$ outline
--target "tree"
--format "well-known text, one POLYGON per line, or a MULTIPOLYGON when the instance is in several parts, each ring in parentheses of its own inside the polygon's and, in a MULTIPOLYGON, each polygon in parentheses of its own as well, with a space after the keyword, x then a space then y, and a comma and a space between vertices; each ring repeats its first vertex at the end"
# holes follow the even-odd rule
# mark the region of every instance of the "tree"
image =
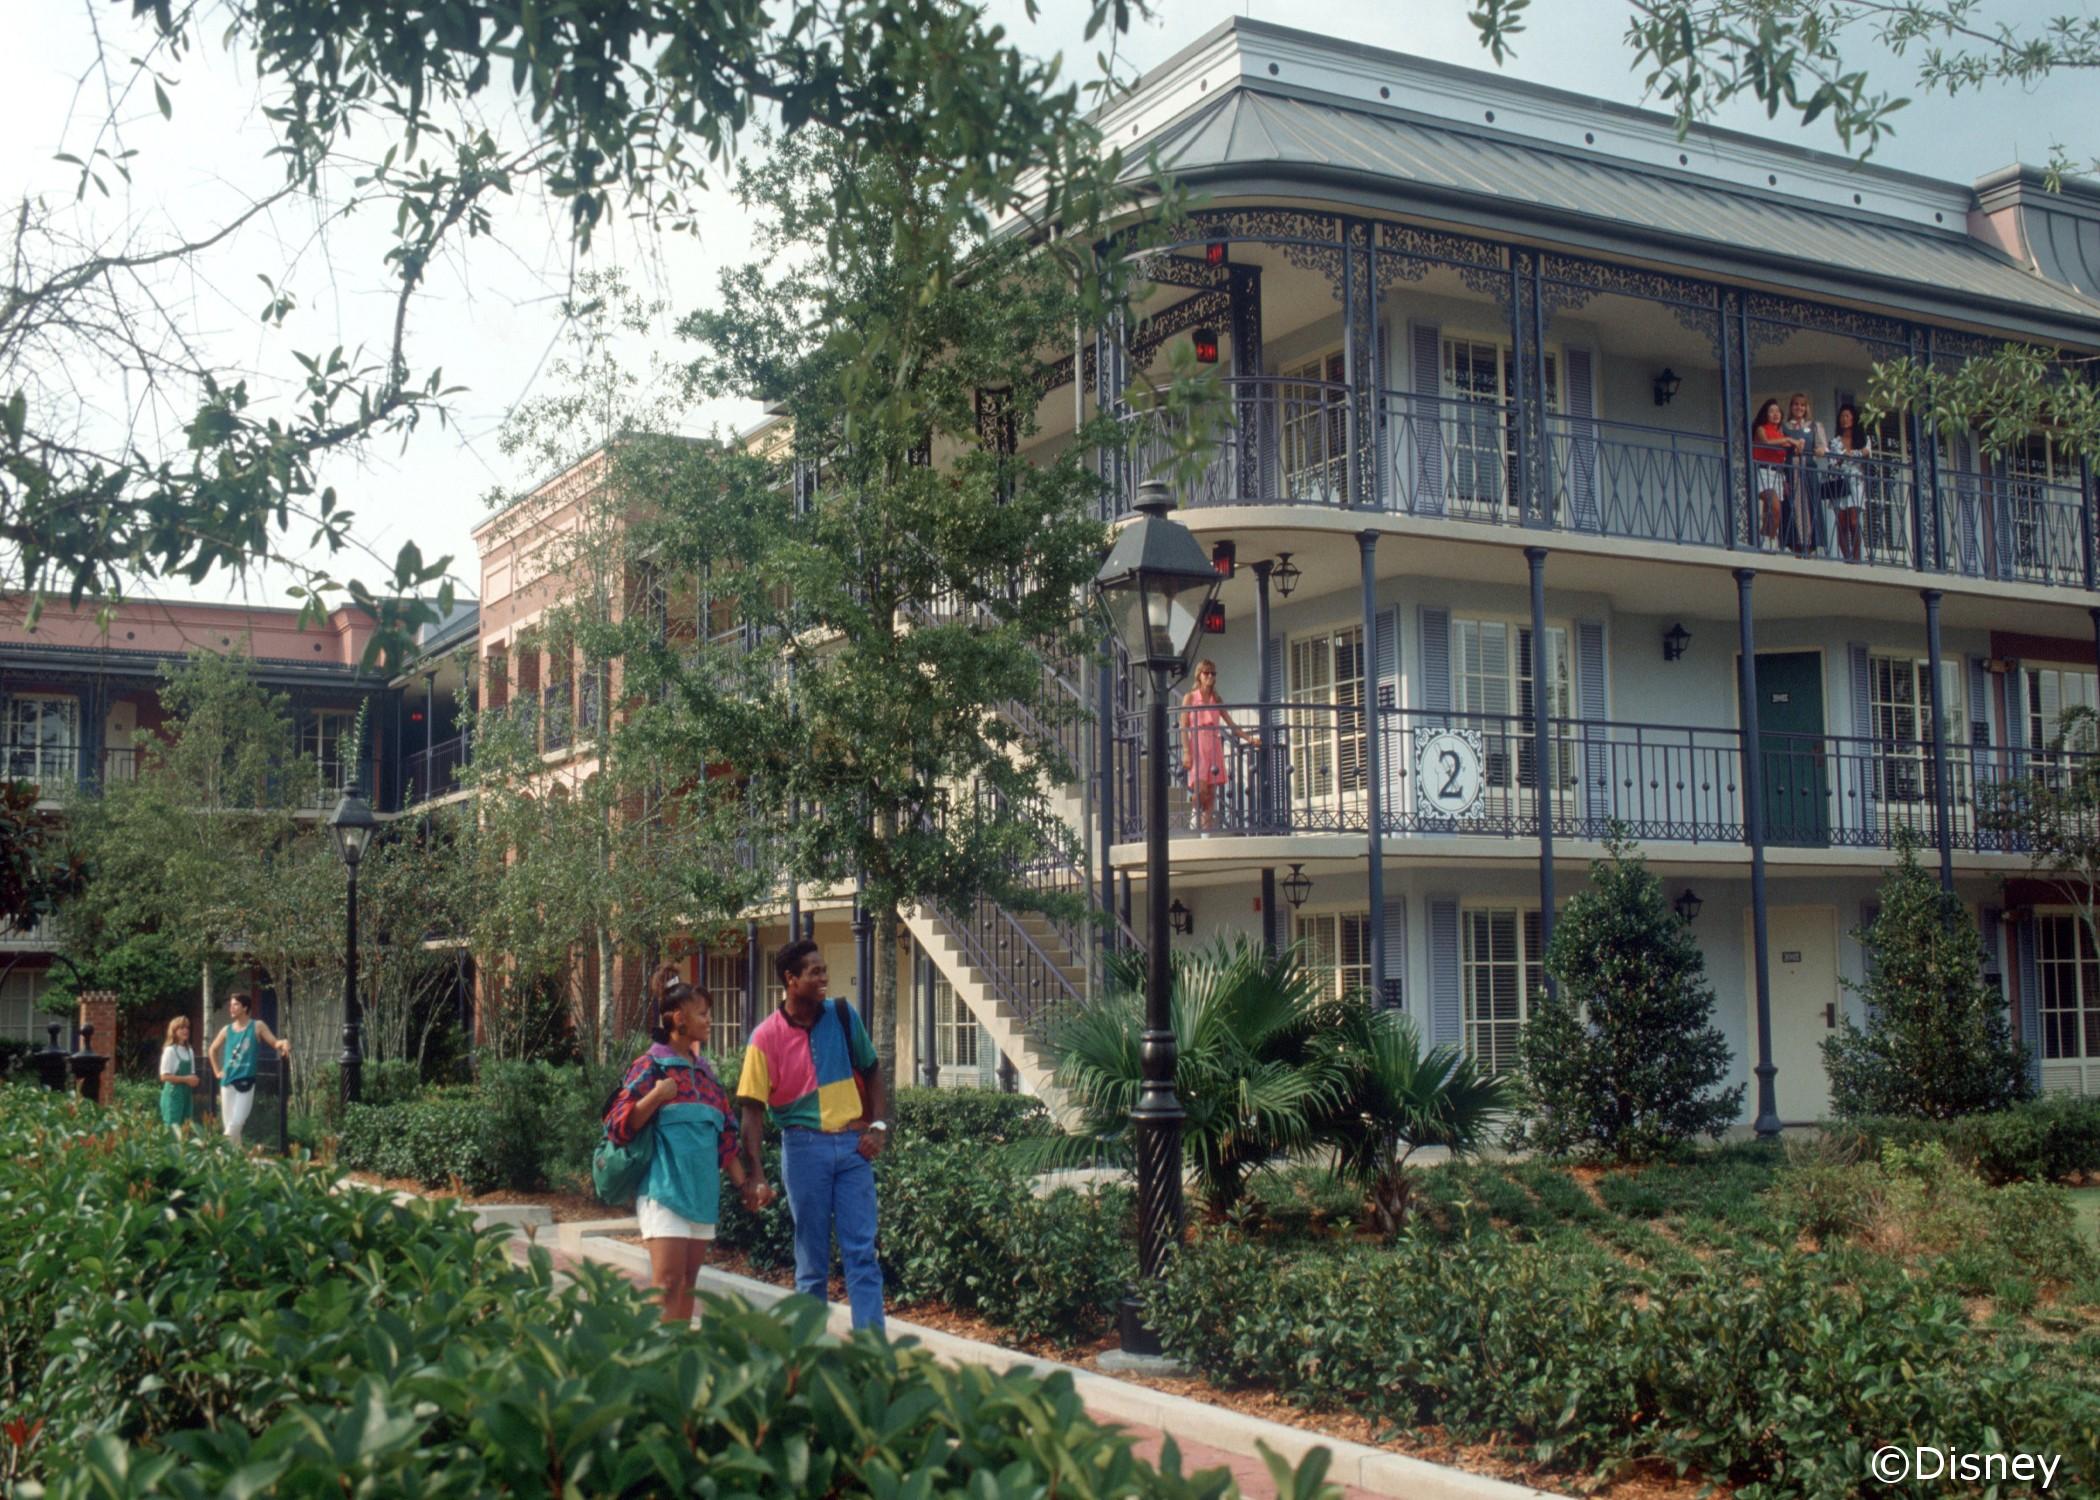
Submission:
POLYGON ((34 782, 0 779, 0 926, 31 928, 77 890, 85 872, 76 860, 65 857, 63 832, 57 819, 37 807, 41 796, 34 782))
POLYGON ((2066 905, 2071 906, 2100 945, 2100 754, 2100 716, 2081 704, 2064 710, 2055 739, 2018 763, 2024 773, 2008 781, 1977 788, 1979 821, 1990 830, 2007 834, 2013 846, 2027 853, 2034 875, 2048 883, 2066 905))
MULTIPOLYGON (((265 85, 281 178, 213 226, 191 232, 102 234, 76 205, 25 200, 10 230, 11 264, 0 317, 0 592, 111 596, 140 575, 200 579, 276 556, 295 523, 332 553, 352 543, 354 516, 315 475, 322 456, 445 415, 443 374, 412 358, 413 312, 432 264, 494 234, 494 207, 515 192, 537 191, 562 204, 578 250, 619 210, 651 229, 695 230, 712 173, 734 159, 739 135, 768 112, 790 131, 815 123, 905 157, 936 134, 973 174, 972 202, 997 215, 1022 201, 1022 163, 1048 169, 1024 188, 1048 218, 1061 215, 1060 161, 1041 152, 1080 116, 1080 95, 973 8, 934 0, 793 0, 781 7, 701 5, 695 0, 596 0, 588 6, 518 6, 507 0, 132 0, 134 30, 98 30, 107 115, 64 161, 77 170, 76 201, 130 176, 137 153, 126 124, 145 92, 170 116, 199 40, 221 35, 265 85), (393 294, 368 338, 331 351, 289 352, 295 401, 270 408, 244 373, 215 362, 198 327, 160 284, 292 203, 309 208, 322 229, 361 210, 395 224, 384 266, 393 294), (127 409, 98 426, 99 393, 121 388, 127 409), (513 124, 490 125, 498 99, 515 104, 513 124)), ((340 588, 381 620, 375 651, 403 648, 409 628, 450 607, 448 583, 434 607, 409 595, 447 570, 409 543, 378 589, 302 568, 310 607, 340 588)), ((297 299, 283 284, 297 263, 266 283, 259 328, 281 327, 297 299)), ((1089 30, 1128 28, 1131 0, 1093 0, 1089 30)))
POLYGON ((1875 920, 1857 934, 1868 953, 1868 979, 1859 989, 1868 1007, 1864 1029, 1847 1018, 1823 1044, 1833 1107, 1839 1116, 1888 1115, 1939 1120, 2000 1109, 2031 1095, 2025 1048, 2012 1040, 2002 997, 1981 979, 1981 937, 1957 898, 1919 865, 1914 838, 1902 839, 1897 867, 1885 873, 1875 920))
MULTIPOLYGON (((1855 60, 1863 49, 1878 48, 1915 63, 1914 82, 1923 92, 1955 96, 2002 84, 2027 90, 2063 75, 2076 80, 2100 68, 2100 17, 2062 14, 2031 7, 2002 18, 1992 0, 1628 0, 1626 39, 1645 90, 1670 105, 1683 132, 1732 100, 1754 101, 1774 120, 1786 111, 1805 126, 1826 120, 1844 148, 1867 156, 1893 130, 1908 99, 1883 87, 1855 60)), ((1868 393, 1869 418, 1913 410, 1944 436, 1975 434, 1986 452, 2000 457, 2017 441, 2045 427, 2062 451, 2100 459, 2100 387, 2087 377, 2092 359, 2057 349, 2007 343, 1987 355, 1935 365, 1900 357, 1876 364, 1868 393)), ((1475 0, 1470 15, 1497 66, 1513 55, 1531 0, 1475 0)), ((2048 166, 2051 184, 2071 169, 2100 173, 2100 148, 2057 145, 2048 166)))
POLYGON ((1556 919, 1544 962, 1554 986, 1535 996, 1519 1043, 1522 1120, 1514 1136, 1525 1145, 1552 1154, 1595 1154, 1621 1161, 1646 1160, 1669 1153, 1700 1133, 1716 1137, 1739 1115, 1746 1089, 1720 1087, 1730 1069, 1730 1048, 1713 1022, 1714 999, 1699 946, 1665 898, 1662 884, 1623 837, 1609 839, 1606 858, 1592 863, 1589 887, 1572 898, 1556 919))

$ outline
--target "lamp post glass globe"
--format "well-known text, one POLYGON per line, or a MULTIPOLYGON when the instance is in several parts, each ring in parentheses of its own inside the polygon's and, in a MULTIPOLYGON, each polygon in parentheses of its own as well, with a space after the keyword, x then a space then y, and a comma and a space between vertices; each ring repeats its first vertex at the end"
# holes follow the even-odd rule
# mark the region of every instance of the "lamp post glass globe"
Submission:
POLYGON ((1166 673, 1168 685, 1185 676, 1207 607, 1223 581, 1215 565, 1189 529, 1166 515, 1172 504, 1165 483, 1151 480, 1140 486, 1135 518, 1122 528, 1095 578, 1096 595, 1110 625, 1122 643, 1133 666, 1166 673))
POLYGON ((356 786, 352 784, 343 794, 329 820, 339 855, 346 866, 354 870, 360 862, 378 823, 369 805, 362 797, 356 786))

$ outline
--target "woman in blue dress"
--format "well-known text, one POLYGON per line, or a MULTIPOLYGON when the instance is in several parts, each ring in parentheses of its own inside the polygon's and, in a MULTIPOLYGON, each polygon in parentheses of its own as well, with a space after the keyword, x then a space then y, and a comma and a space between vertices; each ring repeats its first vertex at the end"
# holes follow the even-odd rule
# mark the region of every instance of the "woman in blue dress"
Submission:
POLYGON ((721 1171, 726 1167, 748 1210, 758 1212, 774 1199, 771 1188, 749 1179, 737 1153, 736 1112, 702 1048, 710 1029, 711 997, 682 978, 675 965, 666 965, 650 978, 649 991, 656 1018, 651 1047, 631 1064, 606 1116, 607 1136, 623 1147, 653 1124, 656 1141, 636 1205, 642 1239, 651 1259, 653 1284, 661 1291, 664 1322, 689 1322, 694 1310, 694 1284, 708 1242, 717 1236, 721 1171))

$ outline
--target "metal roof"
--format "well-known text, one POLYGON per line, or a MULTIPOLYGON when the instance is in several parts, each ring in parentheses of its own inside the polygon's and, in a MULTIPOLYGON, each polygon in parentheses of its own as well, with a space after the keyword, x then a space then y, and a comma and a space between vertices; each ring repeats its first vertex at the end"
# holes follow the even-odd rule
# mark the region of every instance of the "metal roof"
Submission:
POLYGON ((2047 322, 2090 330, 2100 325, 2100 301, 2043 278, 1958 230, 1933 231, 1838 207, 1825 214, 1780 198, 1509 135, 1241 85, 1229 88, 1134 148, 1134 159, 1152 145, 1177 177, 1218 191, 1233 173, 1266 167, 1408 185, 1415 212, 1426 198, 1444 207, 1436 218, 1462 218, 1465 204, 1563 226, 1579 220, 1594 232, 1638 235, 1653 258, 1660 240, 1697 248, 1702 263, 1754 279, 1770 280, 1773 267, 1791 271, 1789 281, 1825 284, 1858 281, 1900 285, 1937 303, 1952 299, 1992 303, 2047 322))

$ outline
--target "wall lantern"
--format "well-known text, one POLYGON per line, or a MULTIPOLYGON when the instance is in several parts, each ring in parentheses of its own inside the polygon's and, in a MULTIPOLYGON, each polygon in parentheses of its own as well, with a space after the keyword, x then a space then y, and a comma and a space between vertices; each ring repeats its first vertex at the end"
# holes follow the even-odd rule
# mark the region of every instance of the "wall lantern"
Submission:
POLYGON ((1661 637, 1665 662, 1676 661, 1683 657, 1688 647, 1692 635, 1679 622, 1675 624, 1661 637))
POLYGON ((1182 935, 1190 935, 1193 930, 1193 912, 1178 897, 1169 908, 1169 926, 1173 932, 1182 935))
POLYGON ((1653 384, 1654 402, 1657 407, 1667 406, 1679 392, 1682 384, 1682 378, 1666 366, 1663 371, 1655 376, 1653 384))
POLYGON ((1687 886, 1672 903, 1675 911, 1687 925, 1695 921, 1703 905, 1702 900, 1687 886))
POLYGON ((1289 875, 1281 884, 1284 895, 1294 910, 1301 908, 1309 897, 1313 882, 1302 873, 1302 864, 1292 864, 1289 875))
POLYGON ((1205 263, 1210 266, 1221 266, 1227 263, 1227 246, 1225 242, 1216 241, 1205 244, 1205 263))
POLYGON ((1302 576, 1302 570, 1292 563, 1290 552, 1284 552, 1279 554, 1271 573, 1271 581, 1276 587, 1280 597, 1287 599, 1292 595, 1302 576))
POLYGON ((1211 554, 1213 566, 1220 577, 1229 580, 1235 576, 1236 566, 1236 544, 1228 539, 1215 542, 1211 554))
POLYGON ((1217 330, 1206 327, 1193 330, 1192 341, 1197 362, 1204 365, 1213 365, 1219 362, 1219 341, 1217 330))
POLYGON ((1226 610, 1222 601, 1212 599, 1205 604, 1201 625, 1202 633, 1209 635, 1221 635, 1226 632, 1227 624, 1226 610))

